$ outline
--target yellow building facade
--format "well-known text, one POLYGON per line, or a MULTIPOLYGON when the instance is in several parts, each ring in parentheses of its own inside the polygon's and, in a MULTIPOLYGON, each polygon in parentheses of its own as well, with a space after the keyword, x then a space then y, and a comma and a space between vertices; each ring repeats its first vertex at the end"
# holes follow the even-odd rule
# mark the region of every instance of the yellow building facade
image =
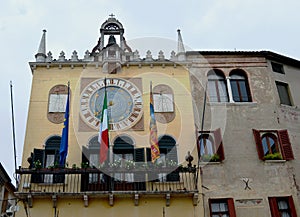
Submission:
POLYGON ((99 216, 202 216, 201 186, 200 175, 196 165, 196 136, 189 73, 180 55, 184 50, 179 30, 177 55, 173 53, 171 59, 165 59, 162 51, 156 60, 148 50, 146 58, 140 58, 138 52, 131 49, 124 38, 124 28, 118 20, 112 16, 101 25, 99 41, 91 52, 87 51, 83 59, 79 59, 75 50, 70 59, 66 59, 62 51, 57 60, 53 59, 51 52, 46 53, 46 30, 43 34, 35 62, 30 62, 33 77, 25 140, 23 152, 22 165, 18 172, 20 178, 17 195, 23 202, 16 216, 99 216), (108 96, 109 146, 107 158, 103 164, 99 162, 100 145, 98 138, 105 88, 108 96), (68 139, 68 152, 65 165, 59 165, 59 155, 69 81, 70 87, 70 109, 68 139), (150 132, 150 84, 151 82, 160 153, 160 158, 153 162, 151 161, 150 132))

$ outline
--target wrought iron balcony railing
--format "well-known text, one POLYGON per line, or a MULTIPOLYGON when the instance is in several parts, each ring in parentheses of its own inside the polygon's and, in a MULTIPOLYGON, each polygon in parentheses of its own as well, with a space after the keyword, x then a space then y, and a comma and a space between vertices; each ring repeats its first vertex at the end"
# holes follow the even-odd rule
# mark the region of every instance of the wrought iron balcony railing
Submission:
POLYGON ((16 171, 19 176, 18 194, 24 194, 29 193, 39 195, 50 194, 78 194, 87 192, 99 194, 106 194, 110 192, 139 192, 152 194, 161 193, 193 193, 198 192, 197 188, 196 173, 196 168, 161 168, 141 169, 109 168, 100 170, 95 168, 77 169, 71 169, 67 168, 61 169, 20 169, 16 171))

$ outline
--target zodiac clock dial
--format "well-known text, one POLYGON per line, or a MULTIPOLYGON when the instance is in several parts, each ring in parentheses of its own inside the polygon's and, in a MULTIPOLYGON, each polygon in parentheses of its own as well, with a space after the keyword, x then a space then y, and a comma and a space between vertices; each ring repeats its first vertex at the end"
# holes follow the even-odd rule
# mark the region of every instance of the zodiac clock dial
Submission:
MULTIPOLYGON (((118 78, 107 78, 106 81, 107 103, 109 124, 110 126, 110 130, 123 130, 128 129, 133 126, 139 121, 143 114, 142 109, 142 95, 140 91, 134 84, 127 80, 118 78)), ((105 89, 104 79, 100 79, 95 81, 94 81, 85 87, 81 94, 80 101, 80 111, 81 117, 85 122, 86 124, 95 129, 98 129, 100 123, 103 105, 105 89)))

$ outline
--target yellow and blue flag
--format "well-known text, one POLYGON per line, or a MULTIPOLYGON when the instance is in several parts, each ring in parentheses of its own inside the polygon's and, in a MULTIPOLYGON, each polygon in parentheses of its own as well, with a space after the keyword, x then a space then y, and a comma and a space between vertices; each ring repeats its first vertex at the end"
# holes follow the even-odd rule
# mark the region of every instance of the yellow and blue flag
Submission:
POLYGON ((158 143, 157 130, 156 121, 154 113, 154 106, 152 88, 152 81, 150 84, 150 136, 151 154, 152 162, 154 163, 160 156, 160 152, 158 143))

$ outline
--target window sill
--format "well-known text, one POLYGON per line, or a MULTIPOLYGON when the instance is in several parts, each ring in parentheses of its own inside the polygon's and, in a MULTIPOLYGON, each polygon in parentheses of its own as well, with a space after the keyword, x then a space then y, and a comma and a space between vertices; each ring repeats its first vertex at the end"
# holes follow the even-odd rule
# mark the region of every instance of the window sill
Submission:
POLYGON ((298 106, 294 105, 280 104, 281 107, 285 108, 298 109, 298 106))
POLYGON ((268 163, 284 163, 287 161, 285 160, 266 160, 263 162, 268 163))
POLYGON ((256 106, 257 104, 257 102, 208 102, 208 105, 213 106, 256 106))
POLYGON ((200 164, 199 162, 200 166, 209 165, 218 165, 222 163, 223 162, 200 162, 200 164))

